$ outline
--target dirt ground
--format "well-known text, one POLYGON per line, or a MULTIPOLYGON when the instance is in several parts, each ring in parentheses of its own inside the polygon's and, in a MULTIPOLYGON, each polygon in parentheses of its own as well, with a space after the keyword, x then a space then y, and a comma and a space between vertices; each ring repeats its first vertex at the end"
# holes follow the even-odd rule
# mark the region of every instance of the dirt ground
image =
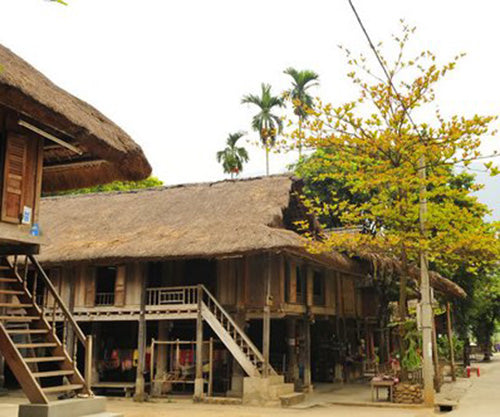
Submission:
MULTIPOLYGON (((324 393, 323 401, 310 401, 302 408, 289 409, 274 407, 265 408, 234 405, 195 404, 189 399, 157 400, 144 403, 135 403, 131 399, 119 398, 108 398, 108 411, 120 413, 127 417, 290 417, 406 417, 430 417, 444 414, 433 410, 425 409, 410 409, 391 407, 357 406, 333 405, 329 402, 334 398, 338 399, 339 392, 324 393)), ((496 354, 491 363, 486 364, 480 363, 481 377, 459 382, 455 387, 448 387, 447 396, 454 392, 463 391, 458 407, 454 411, 446 413, 446 417, 500 417, 500 399, 499 395, 500 379, 500 355, 496 354)), ((0 417, 17 417, 17 405, 26 401, 22 396, 13 394, 0 398, 0 417)), ((318 392, 318 397, 323 396, 318 392)))

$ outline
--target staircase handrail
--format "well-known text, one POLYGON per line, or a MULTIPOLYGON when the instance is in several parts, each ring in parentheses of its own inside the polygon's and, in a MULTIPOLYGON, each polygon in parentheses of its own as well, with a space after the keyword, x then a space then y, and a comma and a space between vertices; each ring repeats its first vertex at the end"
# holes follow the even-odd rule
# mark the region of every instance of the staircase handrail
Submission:
POLYGON ((39 274, 42 278, 51 295, 55 301, 58 305, 64 316, 70 324, 76 336, 80 341, 84 345, 88 344, 85 335, 69 310, 60 296, 58 292, 53 285, 51 281, 41 266, 36 258, 32 255, 28 255, 28 257, 31 262, 36 268, 39 274))
MULTIPOLYGON (((231 324, 235 328, 236 328, 240 336, 247 344, 260 361, 264 364, 265 360, 262 354, 246 334, 236 323, 232 318, 221 305, 217 300, 208 290, 204 285, 200 285, 203 290, 203 293, 209 297, 214 304, 222 313, 225 317, 231 324)), ((269 364, 269 368, 272 373, 274 372, 273 368, 269 364)))

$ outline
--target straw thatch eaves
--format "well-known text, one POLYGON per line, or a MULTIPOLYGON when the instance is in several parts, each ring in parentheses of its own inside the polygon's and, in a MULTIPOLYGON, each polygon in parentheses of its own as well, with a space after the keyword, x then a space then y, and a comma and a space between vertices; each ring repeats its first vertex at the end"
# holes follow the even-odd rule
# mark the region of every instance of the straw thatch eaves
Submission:
POLYGON ((8 49, 0 44, 0 105, 15 112, 21 118, 80 149, 82 154, 78 155, 53 145, 45 149, 43 191, 53 191, 88 186, 115 180, 140 180, 151 174, 151 168, 139 146, 119 127, 94 108, 58 87, 42 74, 8 49))
POLYGON ((304 216, 304 210, 296 196, 302 184, 290 176, 271 176, 271 177, 157 188, 139 191, 42 198, 40 226, 48 239, 48 244, 42 248, 40 259, 46 264, 56 264, 84 262, 100 263, 201 257, 210 258, 268 251, 292 253, 334 266, 339 270, 355 274, 363 272, 358 263, 341 254, 314 256, 305 251, 305 239, 290 228, 295 220, 304 216))
MULTIPOLYGON (((374 270, 381 271, 386 271, 397 275, 401 275, 405 273, 405 269, 403 264, 400 260, 387 256, 383 256, 372 253, 370 253, 366 252, 358 252, 357 256, 362 259, 369 262, 372 266, 374 270)), ((431 286, 437 291, 449 295, 460 298, 465 298, 467 294, 461 287, 452 281, 446 278, 434 271, 429 271, 429 277, 431 286)), ((410 264, 406 273, 408 274, 410 278, 417 282, 420 282, 420 268, 414 265, 410 264)))

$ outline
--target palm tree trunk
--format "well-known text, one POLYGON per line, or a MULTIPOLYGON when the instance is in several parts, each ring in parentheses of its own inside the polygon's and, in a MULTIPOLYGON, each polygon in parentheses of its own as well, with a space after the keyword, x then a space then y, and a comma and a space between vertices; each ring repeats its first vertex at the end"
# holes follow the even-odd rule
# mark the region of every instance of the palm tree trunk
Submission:
POLYGON ((266 143, 265 149, 266 153, 266 175, 269 176, 269 147, 266 143))
POLYGON ((301 161, 302 157, 302 123, 303 123, 301 114, 300 116, 299 114, 299 130, 298 128, 299 133, 298 144, 299 158, 299 162, 301 161))

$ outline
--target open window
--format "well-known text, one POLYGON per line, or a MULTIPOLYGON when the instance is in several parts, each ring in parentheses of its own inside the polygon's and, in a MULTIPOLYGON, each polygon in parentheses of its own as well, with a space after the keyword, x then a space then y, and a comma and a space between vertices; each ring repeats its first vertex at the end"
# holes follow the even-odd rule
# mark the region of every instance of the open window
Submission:
POLYGON ((113 266, 106 266, 102 267, 97 267, 96 271, 95 296, 95 306, 110 306, 114 305, 115 299, 115 289, 117 274, 117 268, 113 266))
POLYGON ((313 276, 313 304, 316 305, 321 306, 325 304, 325 276, 323 271, 315 270, 313 276))

